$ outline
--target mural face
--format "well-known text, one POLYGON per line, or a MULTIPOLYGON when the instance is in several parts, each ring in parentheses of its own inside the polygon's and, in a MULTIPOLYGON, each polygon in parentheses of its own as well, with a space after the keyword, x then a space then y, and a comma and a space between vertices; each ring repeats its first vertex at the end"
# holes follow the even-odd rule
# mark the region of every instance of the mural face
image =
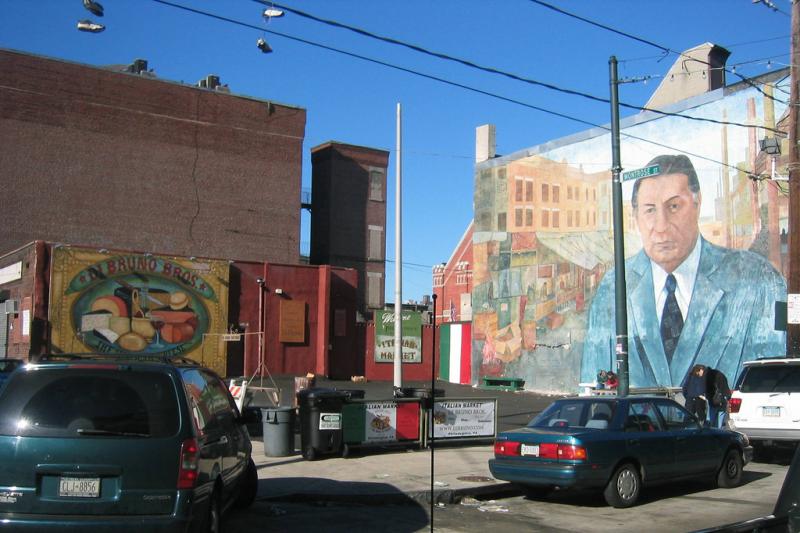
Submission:
MULTIPOLYGON (((774 328, 775 301, 786 301, 785 269, 788 195, 778 182, 750 178, 770 175, 772 161, 757 148, 762 129, 728 126, 641 114, 623 125, 621 154, 626 171, 661 162, 660 175, 622 184, 630 381, 631 387, 679 387, 694 363, 720 369, 733 383, 744 360, 785 354, 785 333, 774 328)), ((610 163, 611 142, 607 133, 597 129, 580 135, 580 141, 547 144, 548 150, 531 155, 535 149, 478 165, 475 177, 475 206, 472 364, 480 374, 523 378, 531 389, 574 393, 580 383, 595 382, 600 371, 617 371, 614 293, 614 244, 610 163)), ((774 128, 786 107, 751 87, 697 105, 687 104, 691 115, 774 128)), ((776 164, 779 174, 786 164, 780 160, 776 164)))
POLYGON ((51 320, 53 327, 53 349, 64 352, 132 353, 142 354, 189 355, 224 373, 224 345, 216 334, 226 324, 227 292, 227 262, 216 261, 200 263, 179 259, 137 254, 108 255, 82 249, 59 247, 54 250, 51 290, 51 320))

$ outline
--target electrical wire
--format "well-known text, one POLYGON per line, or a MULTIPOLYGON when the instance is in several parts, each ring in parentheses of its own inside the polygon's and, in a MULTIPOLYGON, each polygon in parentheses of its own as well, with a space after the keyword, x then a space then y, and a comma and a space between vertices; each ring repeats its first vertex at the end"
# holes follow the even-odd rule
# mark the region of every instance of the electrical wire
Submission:
MULTIPOLYGON (((604 29, 611 32, 631 39, 658 49, 667 54, 675 54, 708 66, 713 67, 710 63, 692 57, 682 52, 677 51, 661 45, 654 42, 622 31, 564 10, 541 0, 529 0, 529 1, 557 12, 564 15, 604 29)), ((760 92, 765 96, 768 96, 762 90, 745 77, 735 72, 726 69, 726 72, 730 73, 738 77, 743 81, 760 92)), ((768 97, 780 102, 781 101, 770 95, 768 97)))
MULTIPOLYGON (((390 44, 404 47, 419 53, 455 63, 491 74, 570 95, 577 96, 604 104, 610 104, 610 99, 579 91, 558 86, 554 84, 537 80, 494 68, 480 65, 471 61, 427 49, 420 46, 388 37, 382 36, 358 27, 348 25, 334 20, 321 18, 309 13, 287 6, 265 0, 251 0, 255 2, 264 5, 270 4, 301 17, 327 25, 353 32, 359 35, 390 44)), ((721 121, 714 119, 664 111, 659 109, 643 107, 620 102, 619 106, 638 111, 650 111, 661 115, 708 123, 760 129, 776 132, 765 127, 742 123, 721 121)), ((599 24, 593 23, 604 28, 658 47, 666 51, 671 51, 645 40, 640 39, 599 24)), ((537 0, 529 0, 552 8, 560 12, 564 11, 537 0)), ((591 22, 576 15, 575 18, 591 22)))
MULTIPOLYGON (((154 2, 245 27, 262 31, 291 40, 376 64, 459 88, 555 116, 595 128, 610 131, 610 127, 598 124, 559 112, 537 106, 518 100, 449 80, 383 61, 283 33, 271 30, 265 30, 261 27, 246 23, 165 0, 151 0, 154 2)), ((739 170, 738 167, 704 156, 683 150, 655 141, 636 136, 632 134, 621 132, 624 137, 637 140, 705 160, 724 167, 739 170)), ((761 126, 746 125, 746 127, 759 127, 768 131, 784 134, 780 131, 761 126)), ((277 7, 291 11, 293 10, 277 3, 269 2, 277 7)), ((737 125, 733 123, 718 121, 716 122, 723 125, 737 125)), ((676 116, 686 118, 685 114, 676 116)))

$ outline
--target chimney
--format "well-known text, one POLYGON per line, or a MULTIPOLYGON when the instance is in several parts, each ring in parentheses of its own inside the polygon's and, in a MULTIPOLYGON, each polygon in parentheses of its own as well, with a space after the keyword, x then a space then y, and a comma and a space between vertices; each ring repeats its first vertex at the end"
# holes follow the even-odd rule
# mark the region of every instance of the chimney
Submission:
POLYGON ((476 137, 475 162, 479 163, 495 157, 496 153, 496 127, 492 124, 486 124, 476 128, 476 137))
POLYGON ((660 109, 685 99, 718 89, 725 86, 725 65, 730 52, 724 48, 711 43, 705 43, 683 52, 677 59, 644 107, 660 109))
POLYGON ((213 90, 220 86, 220 80, 219 76, 215 75, 208 75, 206 78, 199 80, 197 86, 203 88, 213 90))

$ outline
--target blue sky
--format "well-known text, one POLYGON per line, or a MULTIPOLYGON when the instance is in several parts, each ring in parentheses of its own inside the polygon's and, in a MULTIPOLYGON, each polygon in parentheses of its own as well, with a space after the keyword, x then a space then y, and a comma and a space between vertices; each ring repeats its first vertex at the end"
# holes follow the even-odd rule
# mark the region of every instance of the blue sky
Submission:
MULTIPOLYGON (((159 78, 193 83, 209 74, 218 74, 233 92, 306 108, 307 118, 302 182, 310 189, 310 148, 330 140, 390 150, 387 234, 387 300, 394 299, 395 116, 397 102, 403 107, 403 300, 418 299, 431 292, 431 266, 446 261, 472 218, 475 128, 488 122, 497 125, 497 153, 510 153, 587 129, 583 124, 532 108, 537 107, 602 125, 609 122, 609 105, 486 72, 388 43, 294 13, 266 21, 261 15, 265 4, 251 0, 167 0, 237 22, 197 14, 154 0, 101 0, 106 16, 97 18, 84 9, 81 0, 1 0, 0 47, 94 65, 127 64, 138 58, 146 58, 159 78), (77 31, 76 21, 89 18, 108 27, 97 35, 77 31), (263 36, 275 52, 263 55, 255 46, 263 36), (387 67, 354 56, 362 56, 405 69, 387 67)), ((791 0, 771 0, 778 11, 750 0, 546 0, 552 6, 653 43, 647 44, 552 10, 536 0, 403 0, 285 0, 279 3, 321 19, 326 19, 514 75, 605 98, 609 97, 608 62, 610 55, 618 57, 620 77, 654 76, 650 82, 621 85, 620 100, 641 107, 678 56, 651 45, 678 52, 709 41, 731 50, 728 65, 744 76, 754 76, 789 64, 791 0)), ((309 240, 306 215, 301 240, 309 240)), ((729 73, 728 84, 739 79, 729 73)), ((622 118, 634 112, 622 109, 622 118)))

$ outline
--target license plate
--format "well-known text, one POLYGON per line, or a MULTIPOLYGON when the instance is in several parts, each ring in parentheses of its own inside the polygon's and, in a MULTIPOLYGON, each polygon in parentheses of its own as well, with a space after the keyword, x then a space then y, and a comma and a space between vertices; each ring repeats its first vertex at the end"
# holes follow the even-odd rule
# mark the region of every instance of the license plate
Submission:
POLYGON ((539 456, 539 445, 531 445, 521 444, 521 455, 539 456))
POLYGON ((59 496, 66 497, 98 498, 100 494, 100 478, 87 478, 61 477, 59 483, 59 496))
POLYGON ((765 417, 780 417, 780 407, 774 406, 763 406, 762 409, 762 415, 765 417))

